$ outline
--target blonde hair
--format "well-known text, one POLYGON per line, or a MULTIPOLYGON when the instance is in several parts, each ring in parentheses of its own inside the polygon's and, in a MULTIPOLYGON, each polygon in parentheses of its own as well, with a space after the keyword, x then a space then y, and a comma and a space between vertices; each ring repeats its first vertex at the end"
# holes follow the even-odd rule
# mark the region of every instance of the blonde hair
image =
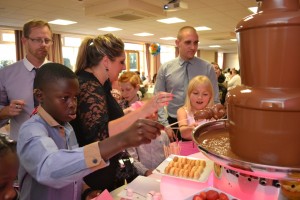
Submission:
POLYGON ((93 66, 95 66, 102 60, 104 56, 106 56, 112 61, 113 61, 118 57, 122 55, 124 51, 124 45, 123 41, 112 34, 108 33, 110 34, 100 35, 94 38, 92 37, 88 37, 83 40, 79 48, 77 57, 75 73, 78 74, 78 72, 82 71, 93 66))
POLYGON ((119 77, 118 82, 123 83, 131 82, 130 83, 135 89, 139 84, 140 86, 141 82, 139 76, 134 72, 127 71, 129 72, 125 72, 119 77))
POLYGON ((190 81, 187 90, 187 92, 184 107, 186 107, 188 111, 192 111, 191 110, 190 96, 194 89, 200 85, 202 85, 207 88, 211 95, 211 98, 207 106, 213 106, 214 104, 214 93, 212 84, 209 78, 206 76, 205 76, 200 75, 195 77, 191 80, 190 81))

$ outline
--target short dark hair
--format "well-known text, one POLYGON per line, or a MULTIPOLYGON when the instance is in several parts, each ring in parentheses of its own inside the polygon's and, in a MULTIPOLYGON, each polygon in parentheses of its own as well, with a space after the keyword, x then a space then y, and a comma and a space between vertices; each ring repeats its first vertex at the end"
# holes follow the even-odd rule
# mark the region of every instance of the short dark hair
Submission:
POLYGON ((43 65, 42 65, 39 70, 38 70, 34 80, 34 89, 41 89, 45 87, 47 85, 57 81, 59 79, 77 79, 77 77, 75 74, 71 69, 66 66, 59 63, 47 63, 43 65))

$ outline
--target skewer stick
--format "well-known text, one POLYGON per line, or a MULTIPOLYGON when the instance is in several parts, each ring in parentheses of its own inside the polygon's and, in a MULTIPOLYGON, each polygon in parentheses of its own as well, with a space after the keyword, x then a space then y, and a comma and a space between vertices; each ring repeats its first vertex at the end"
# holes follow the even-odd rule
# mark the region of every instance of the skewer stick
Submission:
POLYGON ((185 119, 178 121, 174 123, 168 125, 164 128, 170 128, 170 127, 179 123, 187 120, 188 119, 185 119))

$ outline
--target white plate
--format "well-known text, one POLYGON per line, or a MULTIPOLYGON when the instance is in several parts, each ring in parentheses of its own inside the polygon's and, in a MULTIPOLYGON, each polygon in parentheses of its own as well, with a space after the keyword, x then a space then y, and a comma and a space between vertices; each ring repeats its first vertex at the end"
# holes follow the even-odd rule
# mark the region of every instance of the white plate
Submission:
POLYGON ((220 193, 222 192, 223 193, 227 195, 229 199, 230 200, 239 200, 239 199, 223 191, 213 187, 207 187, 207 188, 200 190, 194 194, 190 196, 189 197, 184 199, 185 200, 193 200, 194 195, 200 194, 202 192, 207 192, 209 190, 214 190, 220 193))
POLYGON ((187 180, 201 182, 206 182, 213 168, 213 161, 212 161, 208 159, 200 159, 192 157, 175 155, 172 154, 167 158, 154 170, 153 169, 153 173, 159 174, 163 175, 177 178, 187 180), (206 165, 203 172, 200 177, 199 179, 195 179, 180 177, 167 174, 164 173, 165 168, 166 168, 171 161, 172 161, 175 156, 179 158, 181 157, 185 157, 192 160, 202 160, 206 161, 206 165))
POLYGON ((154 191, 155 193, 159 193, 160 191, 160 181, 153 178, 151 178, 143 176, 139 176, 136 178, 126 186, 124 190, 123 190, 117 195, 120 197, 128 199, 137 200, 145 200, 149 192, 154 191), (132 197, 128 197, 127 194, 127 189, 129 188, 133 191, 133 195, 132 197))

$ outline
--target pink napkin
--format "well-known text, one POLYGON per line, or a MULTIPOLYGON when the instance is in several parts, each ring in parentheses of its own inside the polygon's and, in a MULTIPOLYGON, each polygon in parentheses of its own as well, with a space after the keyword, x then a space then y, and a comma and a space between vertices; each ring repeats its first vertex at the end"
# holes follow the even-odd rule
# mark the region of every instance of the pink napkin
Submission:
POLYGON ((115 200, 113 198, 108 191, 109 190, 104 190, 100 195, 93 199, 91 200, 115 200))

